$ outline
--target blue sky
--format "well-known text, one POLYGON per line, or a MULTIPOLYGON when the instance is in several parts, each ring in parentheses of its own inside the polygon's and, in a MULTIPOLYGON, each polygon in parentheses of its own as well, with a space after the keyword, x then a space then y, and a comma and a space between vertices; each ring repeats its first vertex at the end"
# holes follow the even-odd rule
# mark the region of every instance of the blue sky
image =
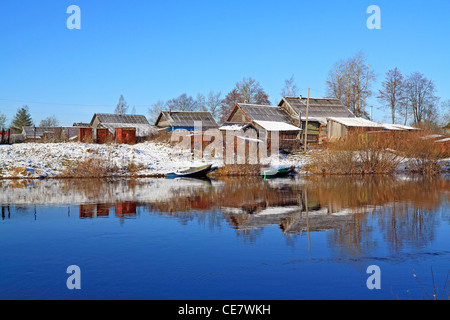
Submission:
MULTIPOLYGON (((327 73, 336 61, 350 57, 362 50, 378 76, 373 89, 378 89, 387 71, 397 66, 405 75, 416 70, 435 81, 438 95, 444 100, 450 98, 449 58, 450 46, 450 1, 384 1, 379 0, 317 1, 192 0, 176 1, 59 0, 31 1, 18 0, 0 2, 0 112, 6 114, 10 121, 19 107, 27 103, 35 124, 50 115, 55 115, 63 125, 70 125, 74 122, 89 122, 95 112, 113 112, 121 93, 131 107, 135 105, 137 113, 147 115, 149 106, 158 100, 167 100, 183 93, 195 96, 199 93, 207 94, 210 90, 221 91, 224 96, 244 77, 251 77, 259 81, 268 94, 272 104, 278 103, 284 80, 293 75, 304 96, 311 87, 311 97, 324 97, 327 73), (381 30, 370 30, 366 27, 367 7, 374 4, 381 8, 381 30), (67 9, 71 5, 78 5, 81 10, 81 30, 69 30, 66 25, 67 9)), ((375 107, 374 120, 388 120, 387 116, 375 107)), ((379 102, 372 98, 374 108, 379 102)))

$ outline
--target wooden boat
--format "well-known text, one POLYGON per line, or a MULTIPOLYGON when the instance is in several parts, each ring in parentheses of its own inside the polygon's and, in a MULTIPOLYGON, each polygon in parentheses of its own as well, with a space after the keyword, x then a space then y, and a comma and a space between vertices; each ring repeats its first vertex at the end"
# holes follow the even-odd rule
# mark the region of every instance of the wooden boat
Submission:
POLYGON ((263 173, 264 179, 272 178, 283 177, 288 175, 294 172, 294 167, 281 167, 281 168, 265 170, 263 170, 263 173))
POLYGON ((206 175, 212 171, 212 165, 204 165, 206 166, 196 167, 192 167, 186 170, 181 171, 177 172, 171 173, 166 174, 166 178, 170 179, 174 178, 185 177, 198 177, 196 178, 202 177, 206 177, 206 175))

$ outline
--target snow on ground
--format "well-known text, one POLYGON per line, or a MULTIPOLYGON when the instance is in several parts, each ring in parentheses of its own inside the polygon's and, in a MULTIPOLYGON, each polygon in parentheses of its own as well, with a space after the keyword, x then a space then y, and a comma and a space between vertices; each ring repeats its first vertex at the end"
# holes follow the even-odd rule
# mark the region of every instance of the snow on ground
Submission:
MULTIPOLYGON (((134 175, 141 176, 154 176, 163 175, 167 173, 207 164, 212 164, 219 167, 224 165, 223 158, 212 158, 205 155, 203 159, 194 159, 191 152, 182 150, 163 143, 149 142, 132 145, 117 144, 108 145, 74 143, 32 143, 5 145, 0 145, 0 178, 49 178, 59 176, 78 161, 82 161, 92 158, 98 158, 117 166, 119 170, 118 175, 131 175, 127 170, 128 165, 132 163, 142 168, 134 175)), ((285 165, 300 167, 304 164, 304 159, 300 156, 288 155, 280 155, 280 157, 274 157, 267 160, 265 164, 275 167, 285 165)))

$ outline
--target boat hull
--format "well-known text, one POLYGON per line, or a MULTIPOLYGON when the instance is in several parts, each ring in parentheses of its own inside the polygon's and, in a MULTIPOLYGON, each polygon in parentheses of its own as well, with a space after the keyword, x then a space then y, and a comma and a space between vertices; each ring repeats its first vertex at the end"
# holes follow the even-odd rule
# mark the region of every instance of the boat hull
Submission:
POLYGON ((193 168, 179 172, 166 174, 166 178, 170 179, 177 178, 185 177, 198 178, 206 177, 208 173, 212 171, 212 165, 209 165, 205 166, 193 168))

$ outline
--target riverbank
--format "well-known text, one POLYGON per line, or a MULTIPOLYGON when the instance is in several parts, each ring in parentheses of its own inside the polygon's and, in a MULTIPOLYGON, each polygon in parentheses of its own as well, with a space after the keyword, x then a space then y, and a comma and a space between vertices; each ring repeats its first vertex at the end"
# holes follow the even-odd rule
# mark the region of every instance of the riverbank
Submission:
MULTIPOLYGON (((74 143, 29 143, 0 146, 0 179, 39 179, 62 178, 111 177, 162 177, 168 173, 210 163, 220 168, 225 167, 223 158, 209 158, 205 156, 202 160, 194 159, 192 152, 173 147, 166 143, 151 142, 141 143, 136 145, 112 144, 104 145, 73 142, 74 143)), ((282 155, 278 158, 267 158, 263 165, 269 166, 290 165, 301 171, 307 161, 307 156, 299 154, 291 154, 289 155, 282 155)))
MULTIPOLYGON (((321 174, 313 165, 319 160, 321 167, 326 166, 329 172, 339 171, 333 161, 324 162, 322 157, 316 157, 325 151, 312 149, 306 153, 281 154, 277 157, 268 158, 259 165, 237 165, 225 166, 223 158, 208 158, 206 154, 202 160, 195 159, 191 151, 182 150, 165 143, 153 142, 140 143, 135 145, 113 144, 104 145, 73 142, 74 143, 29 143, 0 146, 0 179, 46 179, 79 178, 100 178, 104 177, 129 178, 164 177, 167 173, 203 165, 207 163, 220 168, 214 175, 257 175, 261 167, 293 166, 300 174, 321 174)), ((394 173, 408 173, 416 162, 412 159, 403 157, 396 159, 394 173)), ((450 171, 450 158, 440 160, 439 163, 445 173, 450 171)))

